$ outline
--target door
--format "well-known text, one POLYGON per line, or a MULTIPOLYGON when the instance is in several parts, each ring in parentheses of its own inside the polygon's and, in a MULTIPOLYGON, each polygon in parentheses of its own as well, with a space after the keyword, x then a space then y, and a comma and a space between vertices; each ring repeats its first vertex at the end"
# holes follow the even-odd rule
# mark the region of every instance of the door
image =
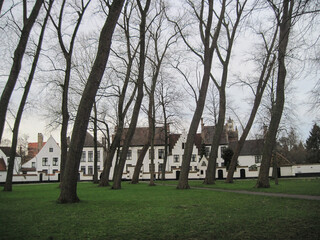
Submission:
POLYGON ((223 179, 223 170, 218 170, 218 179, 223 179))
POLYGON ((180 171, 176 171, 176 180, 179 180, 180 175, 180 171))
POLYGON ((240 177, 241 179, 245 179, 246 178, 246 174, 245 169, 240 169, 240 177))
POLYGON ((43 174, 41 173, 39 176, 39 181, 42 182, 43 178, 43 174))

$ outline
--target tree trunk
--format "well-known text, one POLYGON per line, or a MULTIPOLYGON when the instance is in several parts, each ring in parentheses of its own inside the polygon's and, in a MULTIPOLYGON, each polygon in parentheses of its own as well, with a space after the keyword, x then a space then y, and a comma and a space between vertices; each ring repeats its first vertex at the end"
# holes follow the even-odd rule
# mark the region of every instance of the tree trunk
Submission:
POLYGON ((96 102, 94 102, 94 169, 93 182, 94 184, 98 184, 99 183, 98 178, 98 157, 97 140, 97 109, 96 102))
MULTIPOLYGON (((179 180, 178 184, 177 189, 189 189, 190 187, 188 183, 188 177, 193 146, 196 133, 203 111, 207 92, 210 76, 212 63, 213 53, 216 47, 218 38, 219 37, 222 21, 222 17, 224 14, 226 1, 224 0, 222 4, 219 21, 215 30, 212 41, 210 46, 211 30, 213 14, 213 1, 211 0, 209 2, 208 16, 208 20, 205 29, 205 35, 203 40, 204 50, 204 72, 201 85, 199 96, 197 104, 196 109, 193 116, 189 130, 185 147, 179 180)), ((200 27, 203 25, 201 23, 200 27)))
POLYGON ((218 151, 221 137, 224 127, 224 126, 226 107, 226 106, 225 85, 224 87, 221 87, 220 92, 219 90, 220 96, 219 113, 218 122, 215 128, 213 139, 211 145, 211 149, 209 157, 205 180, 204 179, 204 184, 214 184, 215 182, 216 163, 218 155, 218 151))
POLYGON ((13 91, 18 78, 21 67, 22 60, 24 55, 29 36, 32 28, 35 22, 43 2, 43 0, 37 0, 28 19, 24 19, 24 25, 21 34, 19 42, 16 49, 14 53, 13 62, 9 76, 6 84, 3 90, 0 101, 0 143, 1 141, 5 123, 7 109, 13 91))
POLYGON ((24 107, 27 100, 28 94, 30 90, 34 76, 38 61, 41 50, 43 39, 45 32, 46 26, 51 9, 53 2, 54 1, 50 1, 48 8, 47 13, 42 26, 38 42, 36 51, 30 72, 24 91, 19 107, 16 117, 13 130, 12 142, 8 167, 5 185, 4 186, 4 191, 12 191, 12 182, 14 166, 14 160, 15 162, 17 144, 20 124, 23 113, 24 107))
POLYGON ((164 112, 164 123, 165 139, 165 149, 163 163, 161 171, 161 179, 164 180, 165 180, 166 167, 167 163, 168 153, 168 129, 166 116, 165 109, 164 112))
POLYGON ((233 183, 233 178, 237 163, 238 159, 239 156, 243 146, 252 126, 257 112, 260 105, 263 94, 266 86, 271 74, 274 64, 275 60, 275 56, 273 59, 269 65, 269 62, 272 51, 273 51, 278 31, 278 26, 275 31, 271 45, 268 49, 266 58, 264 62, 263 68, 260 75, 259 82, 257 87, 256 94, 250 116, 241 136, 239 141, 238 141, 233 155, 230 163, 228 172, 227 177, 225 182, 228 183, 233 183), (266 71, 267 71, 267 74, 265 78, 265 75, 266 71))
POLYGON ((139 177, 142 165, 143 165, 143 161, 148 150, 150 145, 149 142, 148 143, 144 145, 141 151, 136 164, 133 176, 131 182, 133 184, 135 184, 139 183, 139 177))
POLYGON ((87 127, 94 100, 102 78, 108 59, 110 51, 112 36, 124 2, 124 0, 120 0, 116 1, 113 1, 109 9, 109 14, 101 31, 98 49, 96 57, 81 99, 78 110, 73 129, 71 142, 70 144, 68 160, 66 163, 61 191, 58 202, 63 203, 72 203, 80 201, 77 195, 77 183, 79 167, 82 152, 87 129, 87 127))
POLYGON ((270 162, 272 157, 272 153, 275 146, 277 133, 283 110, 285 98, 285 93, 284 95, 285 88, 286 68, 285 61, 286 51, 289 40, 289 35, 291 28, 291 22, 294 0, 286 0, 282 2, 283 6, 283 15, 280 24, 279 48, 278 51, 278 74, 277 79, 276 98, 276 102, 274 107, 272 111, 271 119, 268 132, 266 136, 263 152, 262 160, 259 173, 258 180, 256 186, 258 188, 270 188, 269 180, 269 176, 270 162))
POLYGON ((140 30, 140 42, 139 71, 138 76, 137 87, 138 91, 129 127, 124 144, 123 144, 119 162, 117 169, 115 169, 114 177, 114 181, 112 189, 121 189, 121 180, 124 167, 128 150, 130 146, 131 140, 135 131, 136 126, 139 115, 141 104, 143 97, 143 85, 144 79, 145 57, 145 39, 146 17, 150 4, 151 0, 147 0, 144 10, 141 5, 140 0, 138 0, 137 3, 141 14, 140 30))

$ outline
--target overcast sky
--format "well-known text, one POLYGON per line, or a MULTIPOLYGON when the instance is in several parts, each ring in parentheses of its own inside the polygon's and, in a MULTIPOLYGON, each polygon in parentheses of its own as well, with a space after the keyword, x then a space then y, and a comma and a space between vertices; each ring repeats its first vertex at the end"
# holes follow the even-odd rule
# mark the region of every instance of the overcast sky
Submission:
MULTIPOLYGON (((296 74, 287 74, 293 78, 290 88, 290 92, 288 95, 288 102, 292 103, 290 107, 295 114, 293 125, 297 128, 298 133, 303 141, 307 138, 313 125, 319 117, 315 111, 310 111, 310 92, 314 87, 317 81, 319 81, 319 76, 315 65, 306 64, 302 71, 301 62, 297 61, 288 69, 296 74)), ((30 96, 29 104, 28 108, 25 112, 20 129, 20 135, 28 135, 30 142, 37 141, 37 133, 42 132, 46 141, 51 135, 60 143, 59 129, 53 130, 47 127, 48 121, 44 118, 42 110, 37 107, 40 103, 36 101, 42 101, 42 105, 46 100, 43 94, 40 99, 35 96, 30 96)), ((239 37, 237 40, 234 53, 234 59, 230 68, 231 70, 229 75, 231 79, 235 79, 235 76, 246 76, 247 72, 254 71, 254 67, 249 62, 245 62, 242 57, 253 51, 254 38, 247 34, 239 37)), ((233 106, 239 113, 243 121, 251 108, 247 103, 251 91, 247 88, 233 86, 227 89, 227 93, 233 106)), ((100 27, 104 22, 100 15, 99 17, 95 17, 87 18, 80 32, 85 32, 89 29, 92 30, 92 26, 100 27)), ((4 64, 0 69, 0 89, 1 93, 6 81, 9 69, 8 64, 4 64)), ((311 39, 319 38, 320 29, 319 24, 315 24, 310 34, 311 39)), ((191 118, 193 114, 186 105, 186 112, 188 112, 185 116, 184 128, 187 130, 191 118)), ((19 94, 16 93, 11 102, 11 108, 16 108, 18 103, 13 99, 18 99, 19 94)), ((11 132, 7 125, 3 138, 11 139, 11 132)), ((231 113, 227 113, 226 119, 232 117, 235 121, 236 126, 240 129, 240 125, 236 118, 231 113)), ((35 84, 32 91, 32 95, 36 95, 41 86, 35 84)), ((294 37, 293 41, 297 40, 299 28, 298 26, 293 33, 294 37)), ((6 10, 11 1, 4 1, 3 12, 6 10)), ((312 51, 319 48, 309 49, 304 52, 308 55, 312 55, 312 51)), ((3 46, 0 50, 7 56, 9 56, 6 49, 3 46)), ((10 38, 5 38, 7 46, 14 46, 10 43, 10 38)), ((251 137, 259 130, 255 129, 252 130, 251 137)), ((210 124, 209 119, 205 119, 205 123, 210 124)), ((94 11, 94 9, 89 9, 89 13, 94 11)), ((2 31, 8 31, 2 29, 0 34, 5 33, 2 31)), ((6 63, 11 63, 7 58, 6 63)), ((25 67, 30 63, 24 63, 25 67)), ((318 41, 316 46, 320 47, 318 41)), ((309 36, 304 36, 307 40, 309 36)), ((301 54, 301 50, 297 55, 301 54)), ((190 96, 190 101, 193 101, 190 96)))

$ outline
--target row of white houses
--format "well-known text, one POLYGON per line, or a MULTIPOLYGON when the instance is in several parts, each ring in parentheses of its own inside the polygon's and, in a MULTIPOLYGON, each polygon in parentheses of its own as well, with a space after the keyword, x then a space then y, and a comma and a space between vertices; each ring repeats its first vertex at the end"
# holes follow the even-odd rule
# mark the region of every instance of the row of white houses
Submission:
MULTIPOLYGON (((21 166, 21 158, 17 154, 14 170, 13 182, 59 181, 60 177, 60 156, 61 150, 54 138, 50 136, 46 143, 40 144, 43 145, 37 154, 21 166)), ((163 161, 165 150, 164 131, 164 127, 157 127, 155 134, 155 179, 160 179, 162 168, 165 167, 166 179, 178 179, 179 177, 187 134, 184 132, 180 134, 169 134, 169 143, 167 147, 168 152, 167 165, 163 166, 163 161)), ((204 179, 208 162, 207 160, 210 150, 210 145, 214 131, 214 126, 205 126, 201 122, 201 133, 196 135, 190 164, 189 179, 204 179)), ((238 165, 234 177, 237 178, 254 178, 258 176, 262 154, 263 143, 263 139, 246 141, 238 160, 238 165)), ((127 158, 122 178, 129 181, 132 177, 138 157, 143 146, 146 142, 148 134, 148 128, 137 128, 135 132, 127 158)), ((216 176, 219 180, 227 177, 227 171, 221 156, 224 149, 228 147, 234 148, 238 137, 238 132, 233 126, 233 122, 230 118, 225 126, 223 134, 220 140, 218 152, 216 176)), ((94 150, 93 137, 87 133, 79 168, 79 180, 92 180, 94 169, 94 150)), ((320 164, 294 165, 287 162, 278 168, 278 174, 283 177, 306 176, 315 176, 320 175, 320 164)), ((9 148, 0 147, 0 183, 5 182, 8 163, 8 158, 9 148)), ((139 176, 141 180, 145 180, 150 179, 150 154, 147 153, 144 159, 142 168, 139 176)), ((103 169, 103 161, 105 157, 105 152, 102 144, 98 142, 98 170, 99 176, 103 169)), ((114 164, 112 165, 110 177, 112 177, 114 168, 114 164)), ((125 139, 125 130, 123 137, 125 139)), ((270 168, 270 177, 272 172, 270 168)))

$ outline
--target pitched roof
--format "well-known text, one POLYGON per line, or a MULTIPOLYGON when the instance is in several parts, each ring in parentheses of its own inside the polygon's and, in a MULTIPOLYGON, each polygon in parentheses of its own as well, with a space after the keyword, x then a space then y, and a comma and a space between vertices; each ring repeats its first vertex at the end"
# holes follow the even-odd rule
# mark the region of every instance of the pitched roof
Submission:
MULTIPOLYGON (((215 126, 203 126, 202 135, 204 142, 204 144, 209 145, 212 143, 213 138, 215 131, 215 126)), ((223 129, 220 140, 220 144, 228 144, 227 134, 226 133, 226 129, 223 129)))
MULTIPOLYGON (((257 155, 262 155, 263 148, 264 144, 264 139, 258 139, 254 140, 246 140, 244 144, 240 153, 240 156, 257 155)), ((229 144, 229 147, 233 150, 235 150, 237 142, 233 142, 229 144)))
MULTIPOLYGON (((94 147, 94 138, 90 133, 86 132, 86 136, 84 144, 84 147, 94 147)), ((98 140, 97 142, 97 146, 99 147, 103 147, 103 146, 98 140)))
POLYGON ((3 158, 0 158, 0 171, 6 171, 6 166, 5 162, 3 158))
POLYGON ((172 152, 172 150, 177 142, 181 135, 182 134, 170 134, 169 137, 169 154, 173 153, 172 152))
MULTIPOLYGON (((11 156, 10 155, 11 147, 0 147, 0 148, 7 157, 11 156)), ((20 157, 20 156, 16 151, 16 157, 20 157)))
MULTIPOLYGON (((149 129, 148 127, 139 127, 137 128, 136 128, 130 145, 133 146, 141 146, 145 145, 148 141, 149 129)), ((158 146, 160 145, 164 145, 165 143, 165 134, 164 127, 156 127, 155 130, 154 145, 158 146)), ((122 146, 123 144, 129 129, 128 128, 124 128, 123 131, 120 145, 122 146)))

